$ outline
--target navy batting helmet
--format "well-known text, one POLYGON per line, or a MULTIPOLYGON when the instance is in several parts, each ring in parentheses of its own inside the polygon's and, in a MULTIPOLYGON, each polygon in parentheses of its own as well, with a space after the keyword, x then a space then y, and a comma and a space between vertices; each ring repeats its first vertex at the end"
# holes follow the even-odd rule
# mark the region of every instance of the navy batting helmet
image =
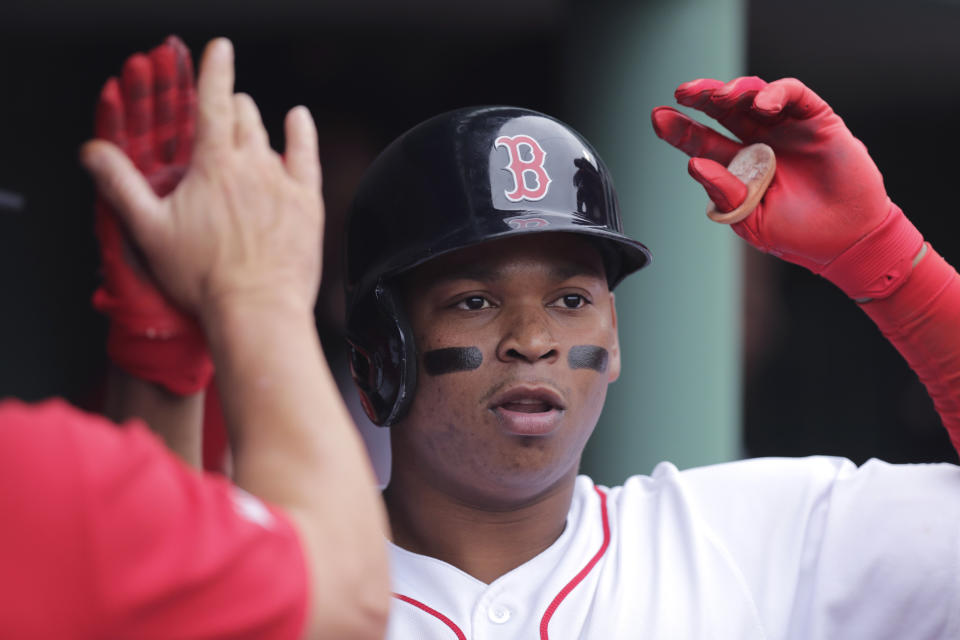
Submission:
POLYGON ((360 390, 366 412, 374 423, 388 427, 404 417, 416 387, 417 359, 413 337, 393 278, 435 257, 473 245, 517 234, 556 232, 574 233, 592 238, 603 257, 611 289, 627 275, 647 265, 652 257, 646 247, 623 234, 616 195, 607 169, 587 141, 561 121, 537 112, 519 108, 495 106, 460 109, 438 115, 404 133, 381 153, 364 175, 346 224, 347 335, 353 377, 360 390))

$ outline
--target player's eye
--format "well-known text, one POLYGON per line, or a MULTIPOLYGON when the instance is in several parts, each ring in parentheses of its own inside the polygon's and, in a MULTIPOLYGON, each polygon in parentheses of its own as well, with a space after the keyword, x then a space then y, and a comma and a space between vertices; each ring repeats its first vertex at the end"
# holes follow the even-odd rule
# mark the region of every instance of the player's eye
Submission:
POLYGON ((488 300, 481 296, 470 296, 463 299, 456 304, 456 308, 468 310, 479 310, 492 307, 492 306, 488 300))
POLYGON ((557 300, 553 303, 566 309, 579 309, 589 303, 585 296, 578 294, 565 294, 557 299, 557 300))

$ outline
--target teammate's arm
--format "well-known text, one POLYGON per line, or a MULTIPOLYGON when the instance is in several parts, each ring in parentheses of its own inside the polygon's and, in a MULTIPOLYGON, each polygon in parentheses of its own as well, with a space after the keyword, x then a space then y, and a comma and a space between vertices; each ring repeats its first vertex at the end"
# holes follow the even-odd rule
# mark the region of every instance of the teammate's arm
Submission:
MULTIPOLYGON (((158 290, 135 248, 130 244, 113 207, 98 194, 96 202, 96 231, 100 247, 103 282, 93 296, 94 306, 109 317, 107 351, 113 365, 109 377, 104 413, 119 423, 135 416, 143 419, 175 453, 194 467, 200 467, 204 391, 214 371, 202 330, 194 318, 177 308, 158 290)), ((196 91, 190 52, 181 40, 173 36, 146 54, 138 53, 126 59, 119 77, 111 77, 102 88, 96 108, 95 136, 121 147, 159 196, 165 196, 176 187, 186 170, 193 147, 196 122, 196 91)))
POLYGON ((376 637, 383 632, 388 604, 384 514, 371 469, 359 439, 323 360, 313 322, 312 308, 318 288, 323 214, 315 127, 305 108, 292 109, 286 120, 287 149, 283 159, 271 150, 255 104, 247 95, 233 95, 233 51, 228 41, 218 40, 207 46, 200 68, 197 142, 189 171, 171 195, 159 200, 124 153, 106 142, 94 141, 84 147, 82 157, 106 198, 115 204, 161 286, 180 307, 196 314, 207 334, 220 379, 225 413, 234 433, 236 481, 241 487, 285 509, 298 529, 308 563, 311 591, 308 631, 311 637, 376 637))
POLYGON ((725 84, 715 80, 697 80, 680 85, 675 93, 678 102, 708 114, 741 139, 738 143, 668 107, 658 107, 652 114, 656 134, 691 157, 687 170, 704 186, 719 212, 734 210, 747 197, 742 183, 725 168, 748 143, 766 143, 776 153, 776 172, 761 201, 747 217, 732 224, 733 231, 759 249, 805 267, 833 282, 860 305, 908 362, 926 386, 957 451, 960 446, 960 275, 939 256, 886 194, 881 175, 864 146, 820 97, 794 78, 767 83, 757 77, 745 77, 725 84))

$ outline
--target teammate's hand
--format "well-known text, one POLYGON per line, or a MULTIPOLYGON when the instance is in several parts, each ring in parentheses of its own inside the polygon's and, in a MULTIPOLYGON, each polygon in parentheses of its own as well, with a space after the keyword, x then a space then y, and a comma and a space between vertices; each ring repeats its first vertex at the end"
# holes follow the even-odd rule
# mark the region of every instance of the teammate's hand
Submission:
POLYGON ((176 304, 204 320, 219 307, 238 297, 279 298, 311 311, 318 291, 323 210, 320 195, 320 173, 315 126, 305 107, 293 108, 286 118, 286 158, 272 151, 257 109, 249 95, 233 94, 233 46, 223 38, 208 44, 200 66, 196 139, 192 161, 183 179, 170 194, 159 198, 131 161, 116 145, 101 141, 89 141, 80 152, 83 163, 93 175, 102 193, 116 208, 146 258, 157 281, 176 304))
POLYGON ((707 113, 740 139, 738 143, 667 106, 654 109, 652 119, 656 135, 691 156, 688 167, 690 174, 704 186, 719 211, 728 211, 741 203, 746 194, 741 183, 724 168, 745 145, 760 142, 771 146, 776 155, 776 174, 760 203, 749 217, 732 225, 735 232, 757 248, 806 267, 830 279, 855 299, 887 296, 909 273, 911 261, 922 246, 922 239, 887 196, 880 173, 862 143, 852 135, 838 115, 822 99, 796 79, 783 79, 768 83, 756 77, 741 77, 726 84, 706 78, 679 85, 674 95, 679 103, 707 113))
MULTIPOLYGON (((139 378, 158 383, 177 393, 193 393, 205 387, 212 376, 213 368, 202 331, 195 320, 172 305, 156 287, 123 231, 112 207, 98 194, 96 204, 96 231, 100 245, 103 283, 94 294, 93 305, 111 318, 106 350, 111 360, 121 368, 139 378)), ((173 190, 184 174, 192 151, 196 114, 196 96, 190 52, 178 38, 172 36, 146 55, 139 52, 126 60, 120 78, 110 78, 102 89, 96 112, 95 137, 115 144, 127 154, 158 195, 163 196, 173 190)))

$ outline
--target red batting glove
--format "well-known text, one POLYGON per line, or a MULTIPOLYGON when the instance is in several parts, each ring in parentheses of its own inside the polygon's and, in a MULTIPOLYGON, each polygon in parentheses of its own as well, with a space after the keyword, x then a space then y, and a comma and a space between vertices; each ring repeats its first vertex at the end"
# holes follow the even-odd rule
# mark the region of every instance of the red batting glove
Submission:
MULTIPOLYGON (((676 97, 680 103, 700 110, 717 120, 746 144, 761 142, 773 147, 776 157, 776 173, 759 205, 744 219, 732 225, 734 230, 757 248, 806 267, 832 281, 852 297, 866 303, 861 306, 912 367, 926 387, 957 451, 960 452, 960 297, 960 275, 928 245, 924 245, 922 236, 887 196, 879 172, 864 147, 825 102, 794 78, 767 83, 757 78, 740 78, 725 85, 715 80, 698 80, 678 86, 676 97)), ((689 171, 705 188, 719 211, 732 211, 746 199, 746 187, 725 168, 743 146, 667 107, 659 107, 652 112, 653 125, 658 136, 690 155, 689 171)))
POLYGON ((756 77, 741 77, 726 84, 705 78, 680 85, 674 94, 679 103, 705 112, 741 139, 741 143, 730 139, 669 107, 657 107, 651 115, 656 135, 691 156, 687 169, 705 188, 719 211, 730 211, 744 201, 746 193, 742 183, 724 168, 745 145, 760 142, 772 147, 776 155, 776 173, 760 204, 747 218, 732 225, 735 232, 757 248, 807 268, 833 282, 854 299, 886 298, 904 283, 923 244, 922 236, 887 196, 881 176, 863 144, 851 134, 839 116, 822 99, 796 79, 783 79, 768 83, 756 77))
MULTIPOLYGON (((120 368, 137 377, 157 383, 178 394, 194 393, 206 387, 213 375, 213 367, 202 330, 195 320, 172 305, 156 287, 110 206, 98 195, 96 203, 96 230, 101 250, 103 284, 93 295, 93 306, 110 317, 107 349, 109 357, 120 368)), ((121 79, 110 78, 102 89, 96 112, 95 136, 112 142, 124 150, 161 197, 174 189, 184 174, 192 152, 196 115, 196 97, 190 53, 182 41, 172 36, 147 55, 135 54, 124 63, 121 79)))

